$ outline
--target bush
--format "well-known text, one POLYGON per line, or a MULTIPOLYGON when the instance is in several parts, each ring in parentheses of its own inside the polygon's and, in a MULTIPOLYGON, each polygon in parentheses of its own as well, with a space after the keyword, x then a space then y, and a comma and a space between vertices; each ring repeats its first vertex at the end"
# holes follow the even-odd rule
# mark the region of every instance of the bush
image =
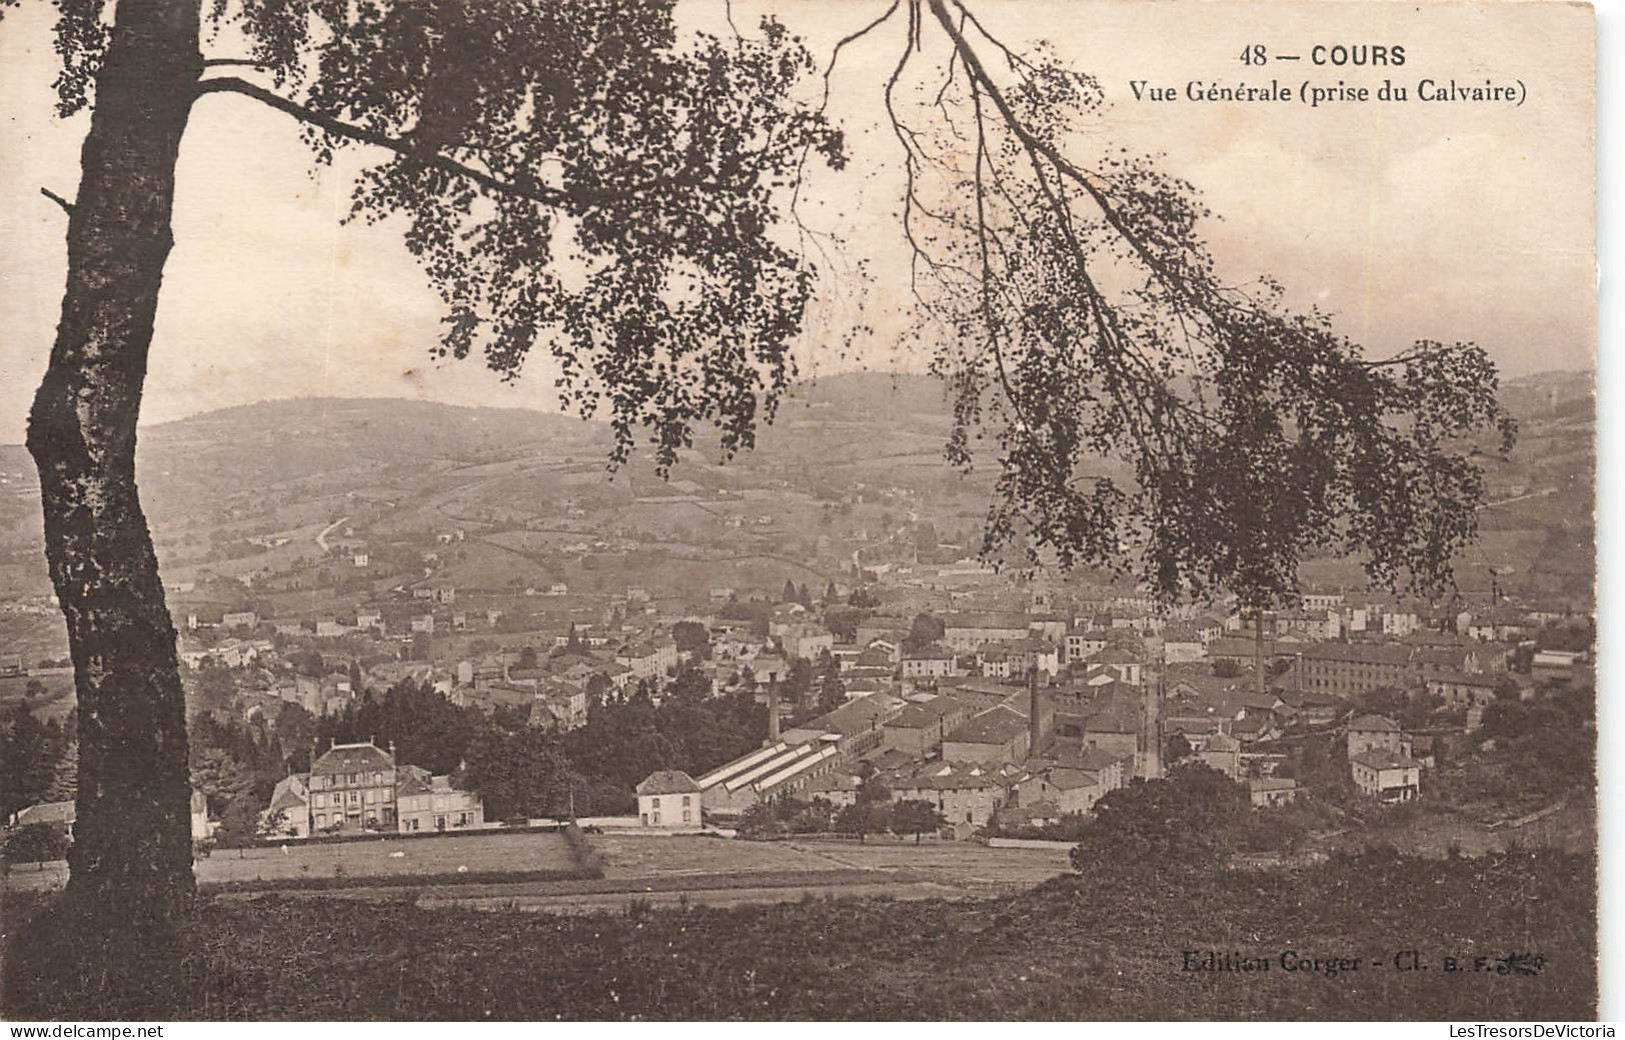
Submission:
POLYGON ((68 837, 58 827, 42 823, 24 825, 7 837, 1 854, 7 863, 49 862, 64 859, 70 844, 68 837))
POLYGON ((579 825, 572 822, 563 829, 563 835, 570 850, 580 876, 595 878, 603 878, 605 864, 601 855, 592 845, 579 825))
POLYGON ((1204 764, 1192 763, 1176 767, 1163 779, 1135 781, 1106 795, 1094 806, 1094 818, 1083 830, 1082 839, 1070 856, 1075 870, 1086 876, 1127 871, 1155 870, 1202 872, 1231 852, 1236 830, 1250 810, 1246 788, 1204 764))

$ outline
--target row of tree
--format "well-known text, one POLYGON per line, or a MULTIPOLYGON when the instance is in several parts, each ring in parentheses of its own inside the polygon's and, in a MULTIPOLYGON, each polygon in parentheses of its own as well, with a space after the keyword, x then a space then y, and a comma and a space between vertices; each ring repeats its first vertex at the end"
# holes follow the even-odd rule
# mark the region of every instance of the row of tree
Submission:
MULTIPOLYGON (((379 694, 370 690, 342 714, 314 720, 313 736, 318 749, 332 742, 372 741, 383 747, 393 746, 399 763, 418 765, 436 774, 453 774, 484 800, 487 818, 614 814, 634 809, 636 784, 655 771, 676 768, 697 776, 758 746, 766 729, 765 709, 748 690, 711 698, 709 680, 696 670, 684 668, 662 686, 646 681, 626 693, 605 689, 590 697, 586 724, 561 734, 530 726, 528 712, 499 708, 489 715, 473 707, 458 707, 428 685, 406 680, 379 694)), ((287 765, 308 767, 308 761, 290 753, 287 765)))
POLYGON ((14 705, 0 726, 0 822, 7 820, 12 814, 25 807, 49 800, 73 740, 74 715, 70 713, 65 726, 54 719, 40 719, 35 707, 46 695, 45 687, 36 680, 30 680, 23 698, 14 705))

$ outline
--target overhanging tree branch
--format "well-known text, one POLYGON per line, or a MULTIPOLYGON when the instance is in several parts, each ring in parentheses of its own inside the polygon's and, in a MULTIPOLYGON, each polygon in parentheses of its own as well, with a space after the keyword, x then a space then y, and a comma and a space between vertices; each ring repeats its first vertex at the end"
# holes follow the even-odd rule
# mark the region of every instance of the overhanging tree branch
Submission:
MULTIPOLYGON (((1195 296, 1177 279, 1167 278, 1162 265, 1152 256, 1139 235, 1126 225, 1099 178, 1076 166, 1052 146, 1032 133, 1010 107, 1002 91, 988 73, 967 39, 954 22, 944 0, 927 0, 935 16, 951 39, 973 81, 979 81, 1010 130, 1029 154, 1039 175, 1038 162, 1040 157, 1051 163, 1059 174, 1078 183, 1095 203, 1106 221, 1136 253, 1155 276, 1164 280, 1171 290, 1187 297, 1193 306, 1217 322, 1209 302, 1195 296)), ((1008 55, 1009 51, 976 22, 979 29, 1008 55)), ((955 0, 955 5, 963 14, 970 15, 963 4, 955 0)))
POLYGON ((572 204, 578 205, 609 198, 609 194, 583 189, 560 190, 537 184, 516 184, 437 152, 423 149, 404 139, 342 121, 315 111, 238 77, 221 77, 201 80, 197 86, 198 97, 213 93, 236 93, 253 99, 330 134, 383 148, 429 167, 470 180, 496 193, 530 200, 548 206, 562 207, 572 204))

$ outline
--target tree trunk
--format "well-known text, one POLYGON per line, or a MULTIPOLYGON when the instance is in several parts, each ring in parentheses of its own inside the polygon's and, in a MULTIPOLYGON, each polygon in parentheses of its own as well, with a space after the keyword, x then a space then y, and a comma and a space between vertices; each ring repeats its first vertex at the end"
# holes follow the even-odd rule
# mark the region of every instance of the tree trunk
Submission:
POLYGON ((173 937, 193 894, 187 741, 173 627, 135 480, 136 426, 164 263, 172 244, 170 225, 178 149, 202 66, 198 43, 199 0, 121 0, 104 63, 97 77, 90 129, 82 150, 82 176, 68 222, 68 274, 60 321, 46 374, 32 405, 27 443, 40 475, 47 562, 67 626, 77 694, 80 761, 67 904, 80 916, 158 953, 158 939, 173 937))

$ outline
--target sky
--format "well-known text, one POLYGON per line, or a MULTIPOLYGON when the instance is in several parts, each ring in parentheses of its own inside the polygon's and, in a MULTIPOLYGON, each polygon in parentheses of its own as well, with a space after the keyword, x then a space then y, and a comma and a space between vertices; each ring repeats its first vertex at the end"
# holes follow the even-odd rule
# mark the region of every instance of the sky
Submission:
MULTIPOLYGON (((1047 39, 1057 57, 1099 78, 1109 106, 1068 148, 1081 162, 1109 147, 1160 154, 1162 168, 1193 183, 1220 219, 1202 228, 1224 273, 1238 282, 1267 273, 1286 283, 1292 303, 1332 312, 1339 329, 1383 355, 1420 338, 1479 342, 1509 375, 1594 367, 1594 208, 1592 14, 1581 5, 1360 2, 1273 3, 1179 0, 973 0, 982 23, 1018 50, 1047 39), (1367 84, 1523 80, 1529 100, 1517 107, 1412 100, 1402 105, 1155 104, 1135 100, 1128 83, 1269 81, 1367 84), (1402 44, 1404 68, 1243 67, 1238 56, 1253 42, 1279 53, 1308 53, 1315 44, 1402 44)), ((466 404, 555 408, 549 369, 540 355, 515 385, 502 385, 477 362, 431 362, 440 311, 394 225, 341 227, 354 170, 380 157, 364 148, 345 151, 332 169, 315 169, 291 119, 242 96, 210 94, 193 109, 178 170, 174 249, 165 272, 142 420, 155 423, 222 406, 293 396, 407 397, 466 404)), ((849 241, 835 269, 826 271, 796 354, 803 375, 857 368, 920 369, 925 361, 897 344, 909 316, 897 198, 901 186, 896 143, 880 123, 880 89, 903 41, 901 16, 842 52, 830 109, 853 143, 850 169, 819 172, 809 188, 809 218, 849 241), (874 278, 861 294, 839 269, 864 260, 874 278), (834 346, 858 324, 876 328, 845 355, 834 346)), ((60 121, 53 114, 49 4, 27 0, 0 23, 0 363, 0 444, 22 439, 28 403, 48 355, 63 290, 65 217, 38 188, 73 197, 86 116, 60 121)), ((749 32, 762 10, 773 10, 823 62, 835 41, 885 10, 885 0, 733 2, 734 23, 749 32)), ((720 0, 684 0, 684 27, 726 32, 720 0)), ((927 40, 921 71, 944 55, 927 40)))

